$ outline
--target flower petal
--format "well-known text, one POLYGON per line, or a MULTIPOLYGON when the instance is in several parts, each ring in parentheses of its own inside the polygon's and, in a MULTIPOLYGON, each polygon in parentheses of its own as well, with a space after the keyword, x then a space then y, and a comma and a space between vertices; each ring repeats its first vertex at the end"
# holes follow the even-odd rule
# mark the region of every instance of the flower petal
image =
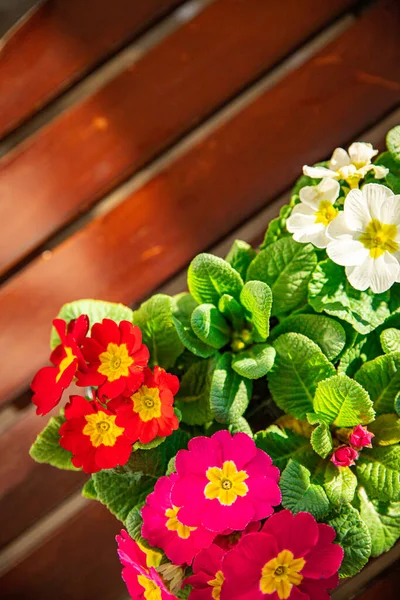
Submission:
POLYGON ((386 252, 382 255, 373 261, 374 265, 370 273, 370 284, 371 290, 375 293, 382 293, 388 290, 396 281, 399 275, 400 267, 398 260, 392 255, 386 252))
MULTIPOLYGON (((382 220, 381 210, 386 199, 391 197, 395 194, 387 187, 383 185, 379 184, 371 183, 363 186, 362 190, 362 194, 364 198, 364 203, 367 202, 370 219, 375 219, 382 220)), ((352 192, 350 192, 349 197, 352 192)))
POLYGON ((344 211, 341 211, 331 222, 326 229, 326 233, 330 239, 350 238, 349 237, 353 239, 354 233, 348 226, 346 221, 346 217, 344 211))
POLYGON ((302 205, 306 205, 310 209, 312 209, 312 215, 318 208, 319 202, 320 200, 318 190, 318 186, 306 186, 301 188, 299 192, 299 196, 302 204, 297 205, 293 208, 292 215, 296 208, 302 207, 302 205))
POLYGON ((393 224, 397 225, 400 234, 400 195, 393 195, 387 197, 383 202, 380 210, 381 222, 385 224, 393 224))
POLYGON ((364 193, 365 188, 369 185, 377 185, 375 184, 369 184, 363 187, 363 191, 356 189, 351 190, 346 198, 344 205, 344 210, 347 226, 352 230, 360 232, 364 231, 372 218, 369 209, 369 204, 367 198, 364 193))
POLYGON ((341 168, 350 164, 351 162, 349 155, 344 149, 339 147, 335 149, 330 160, 329 165, 329 169, 336 171, 341 168))
POLYGON ((312 178, 319 179, 319 178, 330 177, 336 178, 338 174, 334 171, 325 167, 316 166, 318 167, 312 167, 305 165, 303 167, 303 174, 312 178))
POLYGON ((352 266, 359 265, 365 262, 369 254, 369 250, 359 241, 350 239, 341 239, 339 240, 330 241, 326 249, 329 257, 333 262, 342 266, 352 266))
POLYGON ((324 197, 319 199, 327 200, 333 204, 334 204, 339 195, 340 191, 340 186, 339 182, 334 179, 330 178, 324 178, 318 185, 317 187, 319 194, 324 197))
POLYGON ((372 158, 378 154, 378 151, 373 148, 372 144, 368 143, 360 142, 356 142, 351 144, 348 150, 351 161, 354 164, 359 168, 370 163, 372 158))

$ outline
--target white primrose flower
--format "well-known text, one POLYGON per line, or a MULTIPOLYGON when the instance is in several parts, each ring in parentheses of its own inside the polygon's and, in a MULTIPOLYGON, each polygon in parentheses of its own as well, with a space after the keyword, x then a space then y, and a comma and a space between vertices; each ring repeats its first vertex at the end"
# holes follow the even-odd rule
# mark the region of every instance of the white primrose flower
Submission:
POLYGON ((350 145, 348 152, 342 148, 335 149, 329 162, 328 168, 316 166, 318 167, 303 166, 303 174, 315 178, 329 177, 335 179, 342 179, 346 181, 351 188, 358 188, 360 180, 364 178, 369 171, 373 170, 375 178, 380 179, 384 178, 388 172, 388 168, 372 164, 371 159, 379 152, 373 148, 372 144, 360 142, 357 142, 350 145))
POLYGON ((299 193, 301 202, 293 208, 292 212, 286 223, 287 230, 293 234, 293 239, 298 242, 305 243, 309 242, 320 248, 326 248, 329 240, 326 234, 326 229, 329 224, 338 214, 338 210, 333 206, 339 195, 340 189, 339 183, 333 179, 328 178, 324 178, 317 186, 307 186, 302 188, 299 193))
POLYGON ((360 290, 365 290, 370 287, 374 293, 381 293, 387 290, 396 282, 400 282, 400 195, 394 195, 392 191, 384 185, 376 184, 367 184, 361 189, 351 190, 347 196, 344 205, 344 209, 327 228, 327 234, 331 239, 327 247, 327 253, 331 260, 338 264, 346 267, 346 275, 353 288, 360 290))

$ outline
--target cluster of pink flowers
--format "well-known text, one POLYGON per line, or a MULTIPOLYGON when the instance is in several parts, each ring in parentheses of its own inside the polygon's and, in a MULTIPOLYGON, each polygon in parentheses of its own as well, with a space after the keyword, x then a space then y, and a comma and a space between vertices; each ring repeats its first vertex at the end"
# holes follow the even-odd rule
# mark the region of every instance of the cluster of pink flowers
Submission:
POLYGON ((373 432, 368 432, 367 428, 361 425, 357 425, 353 430, 349 437, 349 445, 344 444, 336 448, 332 455, 331 460, 337 467, 346 467, 354 465, 359 456, 359 452, 365 447, 372 447, 371 441, 374 436, 373 432))
MULTIPOLYGON (((176 457, 176 473, 160 478, 142 510, 143 524, 142 535, 152 547, 160 548, 171 562, 184 571, 190 566, 191 572, 181 586, 192 585, 189 600, 254 600, 268 598, 272 600, 320 600, 328 598, 327 590, 334 588, 338 580, 337 572, 343 557, 343 549, 333 542, 336 533, 330 526, 317 523, 310 513, 293 514, 286 510, 273 514, 274 508, 280 504, 279 473, 268 454, 257 448, 252 438, 243 433, 232 435, 226 431, 219 431, 210 438, 202 437, 193 438, 189 443, 188 450, 181 450, 176 457)), ((146 556, 124 530, 118 538, 120 560, 124 566, 123 577, 133 600, 161 600, 175 597, 176 590, 169 590, 155 568, 146 567, 146 556)))

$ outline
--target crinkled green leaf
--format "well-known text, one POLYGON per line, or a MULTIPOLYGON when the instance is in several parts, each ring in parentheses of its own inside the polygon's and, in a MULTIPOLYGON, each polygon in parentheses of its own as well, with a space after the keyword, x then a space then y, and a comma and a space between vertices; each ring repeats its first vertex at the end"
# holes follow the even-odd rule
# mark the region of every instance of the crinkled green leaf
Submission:
POLYGON ((272 290, 273 299, 272 314, 277 315, 289 312, 306 300, 308 283, 317 263, 317 257, 312 244, 301 244, 294 241, 292 237, 285 237, 270 245, 259 253, 250 265, 247 274, 247 280, 257 280, 265 282, 272 290))
POLYGON ((331 451, 333 446, 331 433, 328 427, 325 422, 322 422, 314 429, 311 435, 311 444, 314 450, 317 454, 323 458, 327 457, 331 451))
POLYGON ((173 304, 172 298, 164 294, 156 294, 140 306, 140 308, 133 313, 132 322, 142 330, 143 342, 150 350, 150 366, 158 365, 165 369, 172 367, 175 363, 177 358, 183 352, 184 347, 175 327, 172 316, 173 304))
POLYGON ((400 390, 399 392, 395 397, 394 407, 397 414, 400 416, 400 390))
POLYGON ((223 316, 232 324, 233 328, 239 330, 244 326, 245 322, 245 316, 243 307, 239 303, 238 301, 228 294, 224 294, 220 299, 218 305, 218 309, 223 316))
POLYGON ((345 503, 352 502, 357 486, 357 477, 349 467, 341 467, 336 466, 330 461, 326 465, 324 488, 330 502, 335 505, 345 503))
POLYGON ((382 331, 380 338, 381 344, 383 349, 386 354, 393 352, 400 352, 400 330, 396 328, 389 328, 382 331))
MULTIPOLYGON (((112 319, 118 323, 123 320, 127 320, 131 322, 133 313, 130 308, 122 304, 90 299, 84 299, 71 302, 63 305, 56 318, 65 320, 68 324, 72 320, 77 318, 84 313, 89 317, 90 327, 95 323, 101 322, 105 318, 112 319)), ((53 349, 60 344, 60 339, 54 327, 51 332, 51 348, 53 349)))
POLYGON ((303 335, 295 333, 288 333, 280 336, 273 345, 277 353, 274 366, 268 375, 269 387, 274 400, 281 409, 299 419, 304 420, 309 412, 313 412, 313 399, 318 382, 334 374, 336 370, 316 344, 303 335))
POLYGON ((191 317, 191 325, 193 331, 202 342, 216 349, 219 349, 228 344, 230 337, 230 327, 218 310, 213 304, 202 304, 197 307, 194 310, 191 317))
POLYGON ((285 468, 289 460, 293 459, 302 464, 308 468, 314 468, 316 462, 316 458, 309 441, 306 437, 299 435, 288 429, 282 429, 275 425, 271 425, 268 429, 255 433, 255 442, 258 448, 266 452, 272 459, 274 464, 281 471, 285 468))
POLYGON ((341 357, 340 362, 337 369, 339 374, 345 374, 353 378, 355 374, 365 362, 373 359, 382 354, 382 351, 376 330, 367 335, 362 335, 356 332, 356 336, 353 342, 346 350, 341 357))
POLYGON ((219 358, 212 376, 210 394, 210 405, 213 416, 217 422, 224 423, 231 423, 237 421, 244 413, 250 401, 252 390, 252 382, 248 379, 243 378, 234 371, 231 366, 232 356, 230 353, 225 353, 219 358))
POLYGON ((365 291, 355 290, 348 281, 345 274, 344 268, 334 263, 329 259, 318 264, 309 283, 309 303, 316 312, 324 312, 348 322, 360 333, 366 334, 378 327, 390 314, 389 304, 390 293, 375 294, 369 290, 365 291))
POLYGON ((252 338, 257 342, 264 342, 267 338, 269 334, 269 319, 271 314, 272 298, 272 294, 271 290, 267 284, 263 282, 254 280, 246 283, 243 288, 240 297, 241 304, 247 310, 248 320, 253 324, 252 338))
POLYGON ((322 486, 311 481, 311 474, 309 470, 295 460, 291 459, 282 473, 280 481, 280 486, 282 494, 282 505, 296 514, 302 511, 310 512, 315 518, 320 519, 324 518, 328 514, 330 506, 328 498, 322 486))
POLYGON ((368 424, 374 420, 375 414, 371 400, 366 390, 358 383, 345 375, 336 375, 319 383, 314 398, 314 412, 328 425, 334 424, 337 427, 351 427, 360 424, 368 424))
POLYGON ((329 360, 333 362, 343 350, 346 342, 346 333, 342 325, 333 319, 322 315, 304 314, 290 316, 282 321, 272 332, 272 339, 276 339, 280 335, 285 333, 292 332, 303 334, 317 344, 329 360))
POLYGON ((180 381, 180 388, 176 398, 176 403, 182 414, 182 421, 190 425, 203 425, 213 420, 213 417, 210 405, 210 393, 211 379, 215 364, 215 359, 200 361, 192 365, 183 375, 180 381))
POLYGON ((228 429, 231 434, 241 433, 245 433, 250 436, 249 437, 253 438, 253 433, 251 428, 249 424, 246 419, 242 416, 236 420, 230 423, 228 429))
POLYGON ((356 463, 356 471, 359 482, 363 485, 366 491, 371 498, 376 498, 383 501, 400 501, 400 445, 393 445, 393 446, 366 448, 363 449, 356 463))
POLYGON ((58 468, 68 470, 79 470, 71 463, 72 454, 60 446, 60 439, 59 430, 61 426, 65 421, 65 417, 51 417, 46 426, 37 437, 35 441, 32 445, 29 452, 31 457, 38 463, 46 463, 58 468))
POLYGON ((368 429, 374 434, 373 445, 386 446, 400 443, 400 419, 397 414, 391 413, 393 414, 386 414, 378 416, 374 422, 370 424, 368 429))
POLYGON ((217 306, 220 298, 223 294, 228 294, 239 300, 241 290, 243 286, 243 280, 237 271, 226 261, 218 257, 208 254, 200 254, 194 258, 189 267, 188 272, 188 284, 189 290, 193 297, 199 304, 204 303, 210 303, 217 306))
POLYGON ((364 364, 355 375, 355 379, 367 390, 373 402, 374 408, 377 414, 392 413, 394 408, 394 404, 395 398, 400 388, 400 352, 383 355, 377 358, 364 364))
POLYGON ((83 497, 89 499, 93 500, 97 500, 97 494, 95 488, 94 483, 92 478, 90 478, 84 485, 81 492, 83 497))
POLYGON ((335 542, 339 544, 344 550, 344 558, 338 575, 343 578, 352 576, 358 573, 367 562, 371 553, 371 541, 369 532, 357 509, 349 504, 343 504, 332 513, 326 521, 330 525, 336 530, 336 537, 335 542))
POLYGON ((376 180, 373 182, 386 185, 396 194, 400 194, 400 165, 398 162, 390 152, 384 152, 376 159, 375 164, 387 167, 389 169, 389 173, 385 177, 384 179, 376 180))
POLYGON ((138 450, 133 452, 127 464, 116 469, 104 470, 92 475, 97 497, 117 518, 124 522, 131 510, 143 504, 148 494, 152 492, 157 479, 164 474, 171 458, 176 455, 178 450, 187 446, 189 435, 181 430, 177 430, 167 437, 164 443, 151 451, 138 450))
POLYGON ((270 221, 263 241, 260 246, 260 250, 262 250, 282 237, 290 235, 287 231, 286 226, 286 222, 292 211, 293 207, 289 205, 284 205, 280 210, 279 217, 276 218, 270 221))
POLYGON ((164 442, 166 438, 164 437, 156 437, 155 439, 150 442, 146 444, 144 444, 138 441, 133 444, 133 450, 151 450, 157 447, 164 442))
POLYGON ((391 155, 396 162, 399 163, 399 169, 400 167, 400 125, 397 125, 388 132, 386 137, 386 141, 387 147, 391 155))
POLYGON ((177 332, 180 339, 184 346, 194 354, 199 357, 204 358, 208 358, 217 352, 215 348, 206 344, 199 339, 195 334, 190 326, 185 326, 175 317, 173 317, 173 321, 177 332))
POLYGON ((371 548, 371 556, 376 557, 389 550, 396 542, 400 536, 400 502, 394 502, 386 503, 369 499, 364 489, 360 488, 358 493, 360 505, 360 514, 369 531, 372 543, 371 548))
POLYGON ((241 376, 250 379, 258 379, 266 375, 273 365, 275 356, 275 349, 268 344, 256 344, 240 352, 232 357, 232 369, 241 376))
POLYGON ((240 240, 235 240, 225 260, 240 274, 243 280, 245 280, 247 271, 249 265, 256 255, 256 251, 247 242, 240 240))

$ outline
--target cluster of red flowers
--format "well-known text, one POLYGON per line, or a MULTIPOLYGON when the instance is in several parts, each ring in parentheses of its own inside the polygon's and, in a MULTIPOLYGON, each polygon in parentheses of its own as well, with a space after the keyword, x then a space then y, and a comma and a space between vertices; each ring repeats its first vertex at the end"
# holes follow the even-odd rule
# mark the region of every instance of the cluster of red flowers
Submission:
MULTIPOLYGON (((159 479, 153 492, 148 496, 142 511, 143 522, 142 535, 154 547, 161 548, 172 563, 170 570, 182 575, 189 565, 193 573, 183 581, 183 586, 192 585, 189 600, 320 600, 329 598, 328 591, 338 584, 338 572, 343 556, 343 549, 333 542, 336 532, 329 525, 319 524, 310 513, 293 514, 287 510, 272 514, 282 500, 278 484, 279 472, 268 455, 256 447, 254 441, 243 432, 232 436, 228 431, 219 431, 210 438, 198 437, 189 441, 189 449, 179 451, 176 458, 176 473, 159 479)), ((123 577, 133 600, 158 600, 175 599, 182 580, 175 586, 167 586, 157 570, 146 563, 146 555, 124 530, 118 538, 120 560, 124 566, 123 577)))
POLYGON ((336 448, 332 455, 331 460, 337 467, 346 467, 354 465, 359 456, 359 452, 365 447, 373 447, 371 442, 374 435, 372 432, 368 432, 367 428, 360 425, 355 426, 354 428, 349 436, 349 445, 344 444, 336 448))
POLYGON ((133 443, 138 441, 146 445, 155 438, 169 436, 179 425, 173 406, 174 398, 179 388, 179 379, 156 365, 153 371, 147 367, 149 359, 149 349, 143 344, 141 330, 127 321, 115 322, 107 318, 92 326, 88 337, 89 321, 87 315, 82 315, 67 326, 65 321, 58 319, 53 322, 61 341, 49 358, 53 366, 43 367, 32 380, 33 401, 37 408, 37 414, 44 415, 57 405, 64 391, 76 377, 77 386, 92 388, 90 401, 82 396, 72 396, 65 408, 65 421, 60 429, 60 445, 72 453, 72 464, 90 473, 124 464, 128 461, 133 443))

